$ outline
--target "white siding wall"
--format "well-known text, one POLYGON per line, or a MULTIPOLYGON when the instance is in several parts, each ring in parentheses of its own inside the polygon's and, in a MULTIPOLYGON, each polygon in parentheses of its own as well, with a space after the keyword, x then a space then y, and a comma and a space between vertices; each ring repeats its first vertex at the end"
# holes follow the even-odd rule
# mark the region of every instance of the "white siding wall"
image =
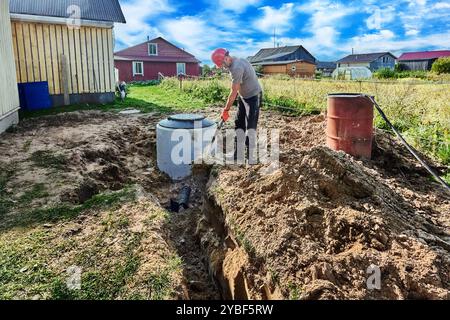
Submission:
POLYGON ((15 64, 12 41, 12 37, 11 24, 9 14, 9 7, 8 0, 0 0, 0 122, 7 115, 18 108, 19 103, 16 74, 15 64))

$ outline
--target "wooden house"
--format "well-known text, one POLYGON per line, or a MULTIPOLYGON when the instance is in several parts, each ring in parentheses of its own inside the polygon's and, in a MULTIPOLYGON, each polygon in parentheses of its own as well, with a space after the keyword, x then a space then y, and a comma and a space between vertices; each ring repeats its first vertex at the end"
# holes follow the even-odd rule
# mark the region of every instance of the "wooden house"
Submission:
POLYGON ((201 62, 195 58, 196 57, 159 36, 158 38, 150 40, 132 47, 125 49, 115 53, 115 66, 118 71, 118 77, 120 81, 133 82, 145 81, 158 79, 159 74, 170 77, 177 76, 181 74, 191 76, 199 76, 201 69, 199 63, 201 62))
POLYGON ((365 67, 374 72, 378 70, 387 68, 393 70, 394 70, 396 62, 397 57, 389 52, 380 52, 382 53, 356 54, 349 55, 342 59, 337 62, 337 67, 365 67))
POLYGON ((18 123, 19 119, 18 115, 19 105, 19 101, 17 83, 14 61, 14 56, 12 39, 11 34, 11 26, 9 18, 9 9, 8 0, 0 0, 0 98, 0 134, 11 126, 18 123))
POLYGON ((443 50, 441 51, 435 51, 415 52, 403 53, 398 60, 399 65, 402 70, 421 71, 427 71, 431 70, 433 64, 437 59, 445 57, 450 57, 450 50, 443 50))
POLYGON ((336 62, 327 62, 319 61, 317 64, 317 71, 324 77, 331 77, 333 73, 336 69, 336 62))
POLYGON ((10 0, 10 5, 12 36, 17 77, 18 83, 25 83, 47 81, 53 106, 81 103, 106 103, 114 100, 115 88, 114 63, 113 55, 114 49, 114 39, 113 30, 115 22, 126 23, 118 0, 10 0))
POLYGON ((248 58, 249 62, 256 68, 261 70, 263 74, 271 75, 276 74, 285 74, 294 77, 314 77, 316 70, 316 58, 307 51, 303 46, 299 45, 300 46, 288 46, 275 48, 261 49, 255 56, 248 58))

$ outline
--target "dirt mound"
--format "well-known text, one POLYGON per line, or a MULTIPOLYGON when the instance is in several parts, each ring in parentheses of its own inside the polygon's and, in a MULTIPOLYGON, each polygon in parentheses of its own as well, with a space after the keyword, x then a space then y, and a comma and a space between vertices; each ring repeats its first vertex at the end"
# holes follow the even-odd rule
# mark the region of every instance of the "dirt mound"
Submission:
POLYGON ((156 148, 156 138, 155 127, 158 117, 152 115, 136 117, 130 117, 94 111, 88 112, 76 112, 28 120, 21 123, 17 128, 16 132, 7 135, 0 146, 0 150, 4 151, 0 157, 0 162, 7 164, 14 164, 14 169, 17 180, 10 183, 25 187, 37 184, 52 184, 51 191, 55 203, 59 202, 82 203, 88 200, 94 195, 106 190, 119 190, 129 184, 144 182, 152 183, 156 186, 169 180, 157 171, 154 163, 156 148))
MULTIPOLYGON (((336 299, 405 298, 448 299, 450 288, 450 200, 403 148, 382 132, 377 133, 373 161, 360 161, 325 148, 325 116, 292 118, 265 111, 261 116, 261 127, 280 129, 281 168, 269 175, 263 166, 213 168, 208 186, 209 171, 198 172, 185 182, 173 183, 156 169, 155 125, 163 116, 155 115, 125 116, 96 112, 77 112, 23 121, 14 132, 3 135, 0 144, 0 166, 9 170, 0 173, 0 227, 4 239, 28 241, 15 226, 24 226, 33 230, 50 230, 55 242, 43 241, 38 253, 32 251, 32 256, 39 256, 55 247, 55 253, 47 256, 45 264, 59 264, 66 250, 57 251, 61 243, 83 249, 102 266, 100 280, 128 265, 130 253, 140 264, 133 265, 125 284, 119 279, 126 297, 137 295, 147 298, 236 299, 336 299), (50 219, 75 205, 97 201, 112 201, 105 191, 127 189, 129 185, 142 185, 143 198, 98 212, 88 210, 79 217, 50 219), (165 208, 185 184, 192 188, 190 208, 177 214, 169 214, 165 208), (381 289, 368 289, 367 282, 380 271, 381 289), (149 285, 158 291, 148 293, 149 285), (124 253, 120 259, 114 258, 118 253, 124 253)), ((72 264, 71 257, 66 257, 66 263, 58 267, 59 273, 72 264)), ((218 109, 211 111, 210 119, 220 114, 218 109)), ((5 248, 16 247, 5 240, 5 248)))
POLYGON ((244 278, 244 287, 248 298, 352 299, 450 299, 450 198, 420 170, 395 142, 386 147, 386 136, 380 132, 377 137, 379 152, 373 161, 358 161, 347 155, 329 150, 325 147, 309 147, 324 143, 323 119, 316 117, 303 120, 303 127, 297 122, 282 139, 281 168, 268 176, 261 166, 242 168, 222 168, 210 182, 209 197, 222 212, 222 221, 228 230, 226 234, 235 242, 224 252, 224 274, 235 274, 227 281, 231 284, 244 278), (391 150, 389 157, 399 160, 386 168, 381 147, 391 150), (376 271, 380 272, 381 287, 374 289, 368 285, 376 271), (245 258, 236 260, 236 250, 246 250, 245 258), (225 262, 235 259, 232 267, 225 262))

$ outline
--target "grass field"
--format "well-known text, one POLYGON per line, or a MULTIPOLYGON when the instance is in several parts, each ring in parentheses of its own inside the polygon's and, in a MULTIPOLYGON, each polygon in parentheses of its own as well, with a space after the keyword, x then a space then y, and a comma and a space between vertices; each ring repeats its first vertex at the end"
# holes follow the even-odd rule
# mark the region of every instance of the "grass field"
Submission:
POLYGON ((30 112, 21 112, 21 119, 57 114, 64 112, 70 112, 84 110, 119 111, 130 108, 137 109, 145 113, 154 112, 188 111, 207 107, 209 104, 202 99, 194 97, 186 93, 183 93, 176 89, 170 89, 154 85, 148 86, 134 85, 130 87, 130 92, 128 98, 123 102, 118 99, 113 103, 103 105, 85 104, 73 105, 65 107, 54 108, 46 110, 30 112))

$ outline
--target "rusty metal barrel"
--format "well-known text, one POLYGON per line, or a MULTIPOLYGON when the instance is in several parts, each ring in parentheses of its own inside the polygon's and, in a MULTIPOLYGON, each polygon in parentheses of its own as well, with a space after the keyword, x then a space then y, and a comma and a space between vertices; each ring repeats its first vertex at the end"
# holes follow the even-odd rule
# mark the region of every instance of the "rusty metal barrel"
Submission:
POLYGON ((328 99, 327 132, 327 144, 329 148, 338 151, 343 151, 355 157, 360 158, 371 159, 372 154, 374 110, 374 106, 370 99, 359 94, 347 93, 342 94, 329 94, 328 99))

